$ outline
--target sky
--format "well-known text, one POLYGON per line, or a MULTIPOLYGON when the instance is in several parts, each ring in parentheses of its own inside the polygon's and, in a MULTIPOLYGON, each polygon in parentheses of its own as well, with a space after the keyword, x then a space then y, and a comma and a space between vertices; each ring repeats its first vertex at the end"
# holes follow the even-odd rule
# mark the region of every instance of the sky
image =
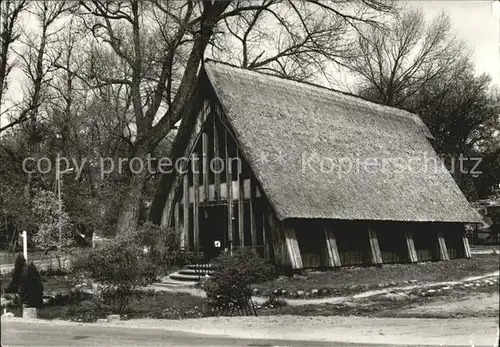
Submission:
POLYGON ((500 85, 500 1, 496 0, 498 9, 498 13, 495 19, 492 3, 492 0, 477 0, 473 1, 459 0, 460 1, 450 0, 435 1, 429 0, 423 0, 419 1, 408 1, 408 6, 420 7, 424 12, 426 16, 430 19, 436 16, 442 11, 449 15, 453 29, 458 37, 465 40, 473 51, 476 71, 478 73, 486 72, 490 74, 494 83, 500 85))
MULTIPOLYGON (((442 12, 449 15, 452 27, 451 31, 455 34, 457 38, 465 41, 472 53, 475 64, 476 74, 487 73, 492 77, 492 84, 496 84, 500 86, 500 0, 495 0, 498 7, 498 14, 496 19, 492 8, 493 0, 442 0, 438 1, 432 0, 405 0, 400 2, 411 8, 419 8, 423 11, 427 22, 430 22, 442 12)), ((331 73, 332 80, 329 81, 333 88, 343 90, 354 93, 356 92, 356 79, 347 71, 343 67, 337 70, 334 68, 331 73)))
MULTIPOLYGON (((493 83, 500 86, 500 0, 443 0, 439 1, 429 0, 405 0, 408 6, 421 8, 429 21, 435 17, 442 11, 449 15, 453 30, 457 37, 466 41, 473 54, 473 59, 477 74, 485 72, 491 75, 493 83), (496 1, 498 8, 496 17, 495 18, 492 3, 496 1)), ((344 89, 352 92, 354 88, 352 75, 344 71, 338 71, 332 76, 338 80, 333 86, 339 89, 344 89)), ((22 90, 20 79, 16 77, 15 69, 9 79, 13 82, 9 91, 5 99, 9 99, 19 101, 22 99, 22 90), (14 85, 16 80, 19 81, 18 86, 14 85)), ((5 125, 6 120, 0 117, 0 125, 5 125)))

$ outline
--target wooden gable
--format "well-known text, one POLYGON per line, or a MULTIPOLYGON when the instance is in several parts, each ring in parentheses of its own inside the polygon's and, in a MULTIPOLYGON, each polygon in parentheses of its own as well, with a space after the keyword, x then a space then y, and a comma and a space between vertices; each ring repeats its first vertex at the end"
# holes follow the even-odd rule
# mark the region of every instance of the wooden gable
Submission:
POLYGON ((203 100, 197 113, 192 132, 183 153, 183 158, 178 167, 181 173, 178 179, 180 183, 177 187, 172 187, 168 195, 161 222, 164 226, 173 226, 182 230, 181 242, 185 250, 193 251, 197 256, 200 251, 200 211, 211 206, 227 206, 227 240, 231 249, 235 247, 251 247, 267 258, 271 258, 272 248, 272 236, 269 230, 268 214, 274 214, 268 200, 262 192, 261 187, 244 156, 230 127, 225 121, 222 108, 211 92, 208 96, 203 100))

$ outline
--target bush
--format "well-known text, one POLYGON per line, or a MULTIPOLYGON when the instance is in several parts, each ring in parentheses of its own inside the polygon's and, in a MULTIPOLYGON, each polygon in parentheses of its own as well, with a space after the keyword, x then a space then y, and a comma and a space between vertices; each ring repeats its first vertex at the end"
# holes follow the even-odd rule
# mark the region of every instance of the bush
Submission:
POLYGON ((37 221, 38 230, 34 236, 33 240, 37 248, 47 253, 49 252, 55 257, 58 262, 60 270, 63 266, 63 258, 69 255, 71 248, 74 244, 73 229, 68 213, 63 209, 61 209, 60 202, 57 197, 53 192, 45 190, 36 190, 32 203, 32 211, 37 221))
POLYGON ((272 266, 251 249, 245 248, 236 250, 231 256, 227 253, 221 255, 214 261, 215 269, 212 279, 222 284, 242 286, 247 286, 251 284, 259 283, 269 279, 273 272, 272 266))
POLYGON ((15 294, 19 293, 19 288, 23 280, 23 278, 26 274, 26 260, 21 253, 16 256, 11 282, 9 284, 8 288, 6 289, 6 293, 15 294))
POLYGON ((140 226, 137 231, 126 235, 132 242, 136 243, 148 248, 148 258, 152 264, 160 269, 165 269, 175 265, 182 265, 184 261, 183 253, 180 248, 180 241, 181 231, 173 228, 169 228, 161 227, 152 223, 148 222, 140 226))
POLYGON ((44 287, 42 283, 41 277, 33 262, 31 262, 27 269, 26 274, 23 279, 19 288, 19 294, 21 298, 22 303, 30 307, 35 307, 40 308, 43 304, 43 295, 44 287))
POLYGON ((104 303, 111 304, 115 313, 122 314, 128 303, 129 298, 137 287, 150 283, 153 279, 150 274, 150 263, 144 254, 143 249, 139 244, 130 242, 129 237, 118 236, 101 247, 95 249, 75 260, 73 266, 75 270, 87 272, 88 276, 103 286, 100 295, 104 303))
POLYGON ((259 283, 269 279, 272 273, 272 267, 254 251, 249 249, 241 249, 234 252, 233 255, 225 254, 218 257, 214 262, 215 268, 213 276, 204 283, 203 287, 207 294, 207 297, 214 308, 220 308, 234 306, 242 307, 248 304, 251 298, 252 292, 249 284, 259 283))

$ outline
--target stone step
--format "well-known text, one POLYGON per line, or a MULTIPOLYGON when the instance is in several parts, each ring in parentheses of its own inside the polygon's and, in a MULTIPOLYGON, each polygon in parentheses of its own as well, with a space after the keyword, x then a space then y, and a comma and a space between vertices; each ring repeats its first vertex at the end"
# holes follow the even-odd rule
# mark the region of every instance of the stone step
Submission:
POLYGON ((212 270, 196 270, 194 269, 184 268, 177 273, 185 275, 201 276, 205 276, 206 274, 210 275, 214 274, 212 270))
POLYGON ((179 281, 166 277, 161 280, 161 282, 157 282, 152 284, 151 286, 155 288, 161 289, 162 288, 172 289, 179 288, 190 288, 195 287, 197 282, 195 281, 179 281))
POLYGON ((198 282, 202 276, 194 275, 189 275, 178 273, 174 273, 169 275, 170 279, 172 279, 178 281, 191 281, 198 282))
POLYGON ((184 267, 190 269, 207 270, 214 270, 215 268, 216 267, 212 264, 189 264, 184 267))

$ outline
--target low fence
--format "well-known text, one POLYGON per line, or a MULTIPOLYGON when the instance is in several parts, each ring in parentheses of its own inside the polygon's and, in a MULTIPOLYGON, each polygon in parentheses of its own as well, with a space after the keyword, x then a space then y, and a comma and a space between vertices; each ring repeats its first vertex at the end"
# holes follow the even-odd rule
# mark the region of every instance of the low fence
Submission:
MULTIPOLYGON (((44 259, 33 260, 33 262, 39 271, 42 270, 46 270, 51 268, 54 269, 59 269, 59 261, 55 258, 48 258, 44 259)), ((0 274, 10 273, 14 268, 14 264, 2 264, 0 267, 0 274)), ((70 257, 64 257, 60 259, 62 268, 65 269, 69 268, 71 264, 70 257)), ((28 254, 28 262, 32 262, 31 261, 28 254)))

